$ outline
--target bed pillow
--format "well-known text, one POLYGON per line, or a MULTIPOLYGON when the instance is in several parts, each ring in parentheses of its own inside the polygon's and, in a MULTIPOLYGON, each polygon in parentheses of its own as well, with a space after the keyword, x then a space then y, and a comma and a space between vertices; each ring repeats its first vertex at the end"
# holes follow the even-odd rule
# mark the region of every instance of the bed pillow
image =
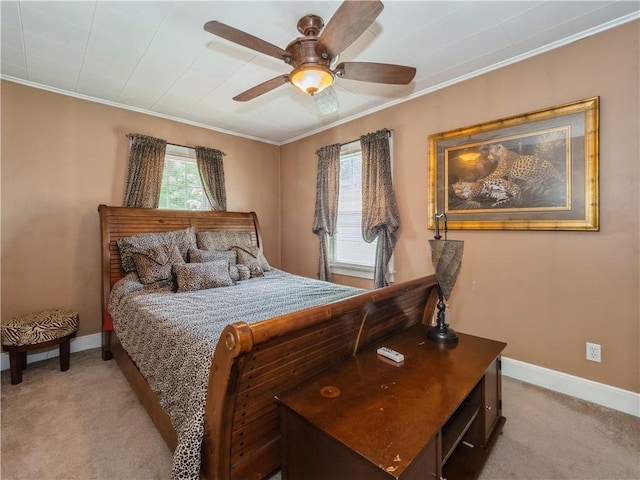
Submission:
POLYGON ((252 271, 256 265, 263 271, 270 271, 271 267, 259 248, 256 246, 235 246, 233 247, 237 254, 237 263, 248 266, 252 271))
POLYGON ((250 233, 246 231, 209 231, 205 232, 198 232, 196 236, 197 242, 197 248, 205 250, 228 250, 235 246, 251 246, 252 242, 250 233))
POLYGON ((262 268, 258 265, 253 265, 250 269, 250 278, 264 277, 264 272, 262 268))
POLYGON ((187 255, 190 248, 196 248, 196 236, 194 227, 190 227, 186 229, 166 232, 146 233, 120 239, 116 242, 120 253, 122 267, 125 272, 130 272, 135 271, 135 265, 132 256, 133 251, 140 252, 161 245, 169 246, 174 245, 178 248, 184 262, 188 259, 187 255))
POLYGON ((230 278, 234 281, 239 281, 239 272, 236 263, 237 256, 236 251, 232 249, 223 251, 219 250, 211 250, 190 249, 188 253, 189 257, 189 262, 194 263, 199 263, 210 262, 218 260, 223 260, 228 262, 230 278))
POLYGON ((229 275, 228 263, 224 260, 217 260, 212 262, 176 264, 172 268, 175 279, 176 291, 181 292, 193 291, 235 285, 229 275))
POLYGON ((138 250, 133 250, 131 254, 138 277, 143 284, 147 285, 172 278, 172 266, 176 264, 185 264, 184 260, 178 248, 174 245, 169 246, 165 245, 159 245, 151 248, 138 250))

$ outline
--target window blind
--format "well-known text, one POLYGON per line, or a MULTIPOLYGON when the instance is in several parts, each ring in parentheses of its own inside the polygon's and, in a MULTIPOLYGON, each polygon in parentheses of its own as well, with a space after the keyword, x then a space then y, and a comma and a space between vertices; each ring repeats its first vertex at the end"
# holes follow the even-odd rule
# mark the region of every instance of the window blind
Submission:
POLYGON ((351 266, 369 269, 373 268, 375 258, 376 242, 367 243, 363 240, 361 231, 362 215, 362 162, 360 142, 353 142, 342 147, 340 162, 340 183, 336 234, 333 238, 332 245, 332 263, 338 264, 342 266, 351 266))

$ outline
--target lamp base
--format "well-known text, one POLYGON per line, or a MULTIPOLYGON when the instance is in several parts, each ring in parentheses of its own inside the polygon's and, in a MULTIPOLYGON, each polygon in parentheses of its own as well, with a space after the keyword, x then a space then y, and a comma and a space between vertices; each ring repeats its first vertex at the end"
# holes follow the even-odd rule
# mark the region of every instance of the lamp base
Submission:
POLYGON ((441 343, 451 344, 458 342, 458 337, 455 331, 446 325, 440 326, 435 326, 427 328, 427 339, 441 343))
POLYGON ((458 342, 458 337, 455 331, 449 327, 449 325, 445 323, 445 314, 446 306, 441 295, 437 306, 438 310, 436 326, 429 327, 427 330, 427 339, 441 343, 450 344, 458 342))

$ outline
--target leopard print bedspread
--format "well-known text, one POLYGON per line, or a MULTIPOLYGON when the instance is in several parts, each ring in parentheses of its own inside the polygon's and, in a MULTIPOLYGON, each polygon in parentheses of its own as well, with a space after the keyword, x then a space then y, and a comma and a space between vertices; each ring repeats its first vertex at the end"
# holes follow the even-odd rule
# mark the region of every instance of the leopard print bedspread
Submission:
POLYGON ((114 329, 123 347, 129 354, 158 396, 162 407, 170 418, 177 433, 178 444, 174 454, 172 473, 173 479, 198 479, 201 449, 204 427, 204 410, 211 359, 217 342, 225 326, 236 321, 256 322, 299 310, 339 300, 366 291, 294 275, 274 269, 262 277, 241 281, 232 286, 190 292, 174 293, 168 284, 145 286, 138 282, 135 273, 131 273, 115 285, 110 296, 109 311, 114 321, 114 329))

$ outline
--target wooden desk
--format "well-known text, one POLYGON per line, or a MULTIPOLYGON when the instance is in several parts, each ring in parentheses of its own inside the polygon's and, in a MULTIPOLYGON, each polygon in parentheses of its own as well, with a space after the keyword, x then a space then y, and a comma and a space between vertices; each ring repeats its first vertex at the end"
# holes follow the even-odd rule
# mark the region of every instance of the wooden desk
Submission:
POLYGON ((507 344, 460 333, 457 345, 442 345, 427 340, 424 326, 416 325, 360 353, 356 356, 312 378, 293 389, 277 396, 280 405, 283 442, 282 475, 284 480, 343 479, 348 480, 442 478, 453 480, 477 477, 505 421, 501 411, 501 385, 500 354, 507 344), (387 346, 404 354, 404 363, 398 365, 377 355, 375 350, 380 346, 387 346))

